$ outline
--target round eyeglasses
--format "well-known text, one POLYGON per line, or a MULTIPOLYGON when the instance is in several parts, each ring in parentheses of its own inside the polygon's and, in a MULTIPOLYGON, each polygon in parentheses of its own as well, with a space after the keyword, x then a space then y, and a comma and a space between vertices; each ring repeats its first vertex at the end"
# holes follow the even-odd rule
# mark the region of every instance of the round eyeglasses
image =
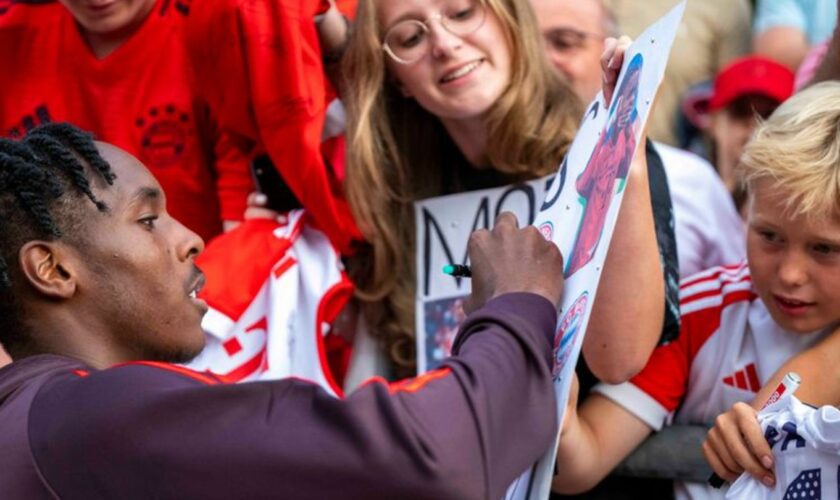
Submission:
POLYGON ((431 46, 430 35, 430 23, 434 20, 439 20, 441 26, 450 33, 457 36, 464 36, 472 34, 483 25, 486 15, 486 9, 483 0, 455 0, 447 3, 441 13, 431 16, 424 21, 416 20, 404 20, 394 25, 387 31, 383 40, 383 50, 397 63, 410 64, 419 60, 427 53, 431 46))

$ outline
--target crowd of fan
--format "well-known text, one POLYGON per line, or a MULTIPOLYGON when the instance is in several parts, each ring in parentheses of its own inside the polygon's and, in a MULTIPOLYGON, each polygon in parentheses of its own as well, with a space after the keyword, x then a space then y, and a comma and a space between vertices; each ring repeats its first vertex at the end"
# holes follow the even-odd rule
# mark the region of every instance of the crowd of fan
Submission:
MULTIPOLYGON (((274 0, 142 0, 29 2, 16 0, 0 3, 0 128, 0 136, 20 141, 36 130, 31 146, 46 144, 52 159, 63 161, 58 139, 37 135, 39 125, 67 121, 136 157, 160 181, 171 215, 208 242, 238 228, 247 212, 278 218, 253 195, 252 162, 265 157, 279 170, 289 208, 304 208, 341 254, 356 293, 332 328, 336 356, 345 360, 361 336, 375 340, 376 352, 363 373, 395 380, 416 375, 414 201, 531 180, 556 172, 576 133, 585 105, 602 92, 609 102, 623 55, 631 40, 674 5, 675 0, 357 0, 313 2, 274 0), (468 83, 472 71, 481 75, 481 86, 468 83)), ((584 346, 579 395, 572 398, 564 424, 554 488, 557 496, 591 490, 652 433, 668 423, 713 425, 702 451, 713 470, 729 482, 745 470, 773 486, 773 460, 746 442, 755 413, 737 402, 759 406, 785 373, 794 369, 803 376, 801 400, 816 405, 840 405, 833 344, 840 335, 840 295, 831 279, 840 277, 840 83, 825 83, 840 77, 840 37, 833 36, 840 2, 783 0, 689 0, 647 130, 647 150, 633 161, 628 187, 584 346), (746 369, 748 390, 725 377, 746 369), (681 292, 667 279, 669 264, 683 282, 681 292), (668 184, 656 187, 654 179, 661 170, 668 184), (668 303, 682 311, 669 320, 668 303), (715 295, 716 314, 704 301, 715 295)), ((3 252, 0 256, 0 314, 12 315, 12 302, 2 289, 17 258, 7 250, 23 237, 1 223, 3 252)), ((39 352, 17 333, 0 333, 0 367, 39 352)), ((680 498, 723 498, 705 485, 677 483, 680 498)), ((73 154, 95 167, 96 158, 75 147, 73 154)), ((0 160, 24 161, 11 150, 0 152, 0 160)), ((0 214, 14 202, 0 193, 0 214)), ((337 371, 347 371, 346 363, 329 363, 337 371)))

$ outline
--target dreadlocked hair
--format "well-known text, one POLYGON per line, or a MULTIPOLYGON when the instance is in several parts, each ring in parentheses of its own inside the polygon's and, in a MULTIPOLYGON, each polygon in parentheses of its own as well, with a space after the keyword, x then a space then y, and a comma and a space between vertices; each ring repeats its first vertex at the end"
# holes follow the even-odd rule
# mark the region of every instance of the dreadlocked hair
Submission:
POLYGON ((96 197, 91 187, 93 176, 100 178, 108 185, 112 185, 116 177, 110 166, 99 153, 91 135, 68 123, 51 123, 34 128, 20 140, 0 138, 0 342, 12 356, 26 349, 27 338, 25 326, 20 318, 21 309, 12 285, 21 278, 21 272, 15 264, 21 247, 27 242, 38 239, 52 241, 75 233, 83 218, 82 201, 89 200, 99 212, 108 212, 108 206, 96 197))

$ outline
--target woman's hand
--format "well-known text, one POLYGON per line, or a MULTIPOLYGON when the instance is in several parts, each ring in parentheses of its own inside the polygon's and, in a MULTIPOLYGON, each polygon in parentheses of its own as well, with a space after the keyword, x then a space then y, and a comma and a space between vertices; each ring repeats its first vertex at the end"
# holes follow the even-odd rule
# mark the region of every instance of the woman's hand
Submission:
POLYGON ((623 64, 625 54, 633 40, 625 35, 617 39, 610 37, 605 40, 605 49, 600 60, 602 69, 603 85, 603 93, 606 104, 609 106, 612 97, 615 90, 620 70, 623 64))
POLYGON ((708 433, 702 447, 703 455, 716 474, 727 481, 733 482, 744 470, 769 487, 774 487, 775 481, 772 453, 765 439, 757 418, 757 411, 746 403, 738 402, 728 411, 719 415, 715 420, 715 425, 708 433))

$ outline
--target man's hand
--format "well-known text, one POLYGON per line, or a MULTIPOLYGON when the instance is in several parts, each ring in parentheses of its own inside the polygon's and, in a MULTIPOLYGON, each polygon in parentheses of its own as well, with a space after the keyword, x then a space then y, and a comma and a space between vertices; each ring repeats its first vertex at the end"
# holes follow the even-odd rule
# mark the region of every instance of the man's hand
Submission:
POLYGON ((472 270, 472 295, 465 301, 464 308, 468 314, 482 306, 491 299, 506 293, 519 292, 528 292, 542 295, 558 307, 561 299, 564 281, 563 274, 563 259, 556 245, 546 240, 536 228, 532 226, 520 229, 516 217, 507 211, 497 217, 493 231, 483 230, 474 232, 470 238, 468 248, 472 270))
POLYGON ((746 403, 738 402, 728 411, 719 415, 715 420, 715 425, 709 432, 702 446, 704 457, 717 475, 729 482, 736 480, 740 474, 745 471, 769 487, 775 486, 775 477, 772 469, 773 465, 772 453, 764 437, 757 419, 757 411, 746 403))

